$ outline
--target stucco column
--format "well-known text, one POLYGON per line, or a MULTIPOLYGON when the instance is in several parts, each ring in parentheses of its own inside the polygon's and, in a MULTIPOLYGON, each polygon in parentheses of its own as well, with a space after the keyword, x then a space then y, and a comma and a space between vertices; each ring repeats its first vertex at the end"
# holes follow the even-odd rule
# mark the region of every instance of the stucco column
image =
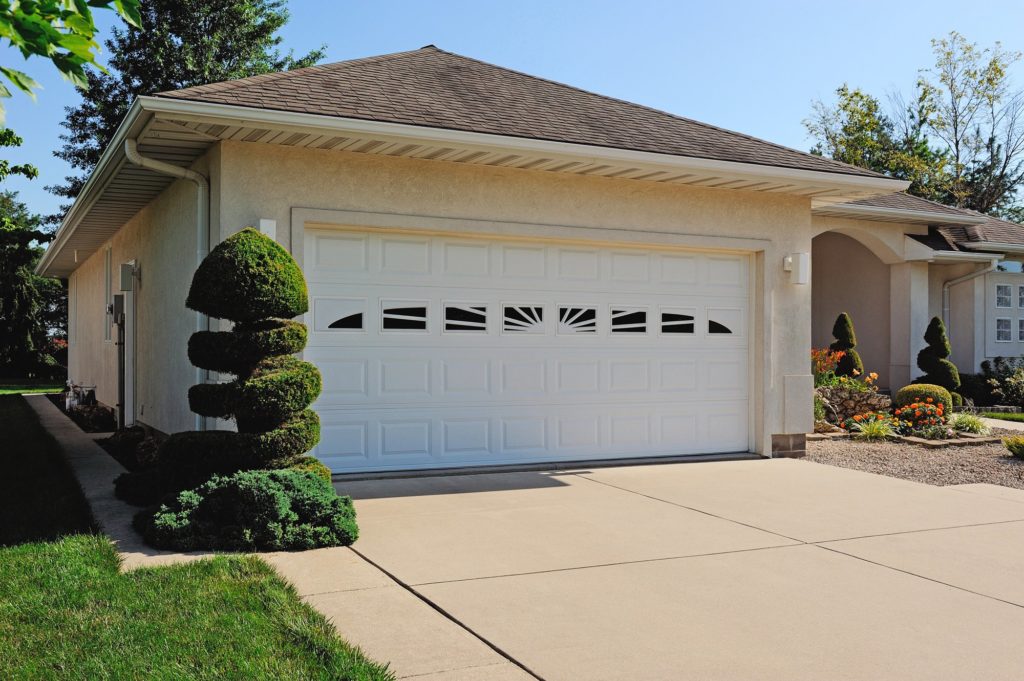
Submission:
POLYGON ((890 352, 889 383, 893 392, 908 384, 921 373, 916 366, 916 354, 924 345, 923 337, 929 320, 928 298, 929 294, 928 262, 907 262, 890 265, 890 352))

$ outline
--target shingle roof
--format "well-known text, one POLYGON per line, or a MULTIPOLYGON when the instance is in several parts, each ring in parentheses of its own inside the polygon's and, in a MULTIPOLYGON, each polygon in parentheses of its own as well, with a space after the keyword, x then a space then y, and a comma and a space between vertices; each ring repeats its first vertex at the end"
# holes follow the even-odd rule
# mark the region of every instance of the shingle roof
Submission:
POLYGON ((963 228, 967 238, 960 241, 975 242, 989 242, 1024 245, 1024 226, 997 218, 970 211, 976 215, 981 215, 986 218, 985 222, 977 225, 968 225, 963 228))
POLYGON ((156 96, 256 108, 296 112, 571 143, 858 176, 882 177, 873 172, 625 101, 607 97, 427 46, 417 50, 335 63, 164 92, 156 96))
POLYGON ((968 211, 902 192, 876 196, 853 201, 845 205, 861 206, 936 213, 954 216, 967 214, 974 215, 974 211, 968 211))

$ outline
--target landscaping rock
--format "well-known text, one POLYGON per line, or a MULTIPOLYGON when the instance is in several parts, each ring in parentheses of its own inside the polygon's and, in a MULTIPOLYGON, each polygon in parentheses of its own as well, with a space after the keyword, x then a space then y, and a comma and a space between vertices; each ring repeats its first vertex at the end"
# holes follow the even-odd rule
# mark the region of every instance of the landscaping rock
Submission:
POLYGON ((839 424, 856 415, 872 412, 889 410, 891 406, 891 398, 874 390, 864 391, 858 391, 836 386, 824 386, 816 389, 816 393, 825 405, 826 418, 829 423, 839 424))

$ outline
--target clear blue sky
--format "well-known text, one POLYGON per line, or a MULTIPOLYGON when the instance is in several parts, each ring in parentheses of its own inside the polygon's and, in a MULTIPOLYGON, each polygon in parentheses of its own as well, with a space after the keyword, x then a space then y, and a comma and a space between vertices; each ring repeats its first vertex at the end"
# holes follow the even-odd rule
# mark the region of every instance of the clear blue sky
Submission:
MULTIPOLYGON (((432 0, 291 0, 292 21, 283 32, 285 46, 301 53, 321 44, 327 45, 328 62, 417 48, 429 44, 508 67, 644 104, 804 150, 811 145, 801 124, 814 98, 826 98, 845 81, 881 96, 893 88, 911 89, 918 69, 932 63, 929 40, 955 29, 982 46, 1001 40, 1007 49, 1024 50, 1024 2, 995 0, 968 2, 931 1, 701 2, 638 0, 432 0)), ((56 76, 47 61, 23 61, 18 53, 0 49, 3 64, 26 70, 44 85, 36 103, 19 94, 7 102, 8 124, 25 138, 25 147, 6 156, 16 162, 31 161, 41 169, 39 180, 10 179, 6 188, 17 189, 34 212, 52 213, 60 203, 42 187, 63 178, 67 168, 51 154, 57 146, 65 108, 79 99, 73 87, 56 76)), ((1018 84, 1024 76, 1024 64, 1013 72, 1018 84)), ((110 26, 109 13, 103 13, 102 27, 110 26)))

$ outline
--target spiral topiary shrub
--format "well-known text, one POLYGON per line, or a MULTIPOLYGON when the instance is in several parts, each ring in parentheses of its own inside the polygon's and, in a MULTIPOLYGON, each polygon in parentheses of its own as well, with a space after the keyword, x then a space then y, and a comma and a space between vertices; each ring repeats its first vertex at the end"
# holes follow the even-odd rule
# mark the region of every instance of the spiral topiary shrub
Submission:
POLYGON ((857 342, 852 320, 847 313, 843 312, 837 318, 833 326, 832 335, 836 340, 828 347, 834 351, 840 351, 845 353, 840 359, 834 371, 836 376, 858 376, 863 374, 864 369, 862 360, 855 349, 857 342))
MULTIPOLYGON (((927 346, 917 354, 917 365, 925 374, 914 381, 915 383, 939 385, 954 394, 960 388, 961 382, 957 368, 948 358, 951 353, 951 348, 943 321, 938 317, 933 317, 924 336, 927 346)), ((957 401, 958 394, 953 400, 957 401)))
POLYGON ((298 316, 307 310, 307 288, 301 271, 291 255, 273 240, 248 227, 218 245, 196 270, 186 303, 190 309, 235 323, 231 331, 196 332, 189 340, 188 352, 191 363, 201 368, 235 376, 235 381, 191 386, 188 396, 191 410, 203 416, 235 420, 238 432, 210 431, 174 433, 160 448, 154 469, 125 474, 115 483, 118 496, 138 505, 153 504, 165 496, 201 484, 213 475, 229 475, 241 470, 286 468, 302 459, 320 441, 319 418, 309 407, 322 390, 321 375, 314 365, 292 356, 304 348, 308 337, 305 325, 285 318, 298 316))
POLYGON ((160 549, 258 551, 301 550, 327 546, 349 545, 359 537, 351 498, 338 496, 330 483, 310 471, 282 470, 249 470, 235 473, 229 476, 215 476, 197 488, 180 492, 172 501, 161 506, 155 513, 143 512, 136 516, 135 526, 150 545, 160 549))

